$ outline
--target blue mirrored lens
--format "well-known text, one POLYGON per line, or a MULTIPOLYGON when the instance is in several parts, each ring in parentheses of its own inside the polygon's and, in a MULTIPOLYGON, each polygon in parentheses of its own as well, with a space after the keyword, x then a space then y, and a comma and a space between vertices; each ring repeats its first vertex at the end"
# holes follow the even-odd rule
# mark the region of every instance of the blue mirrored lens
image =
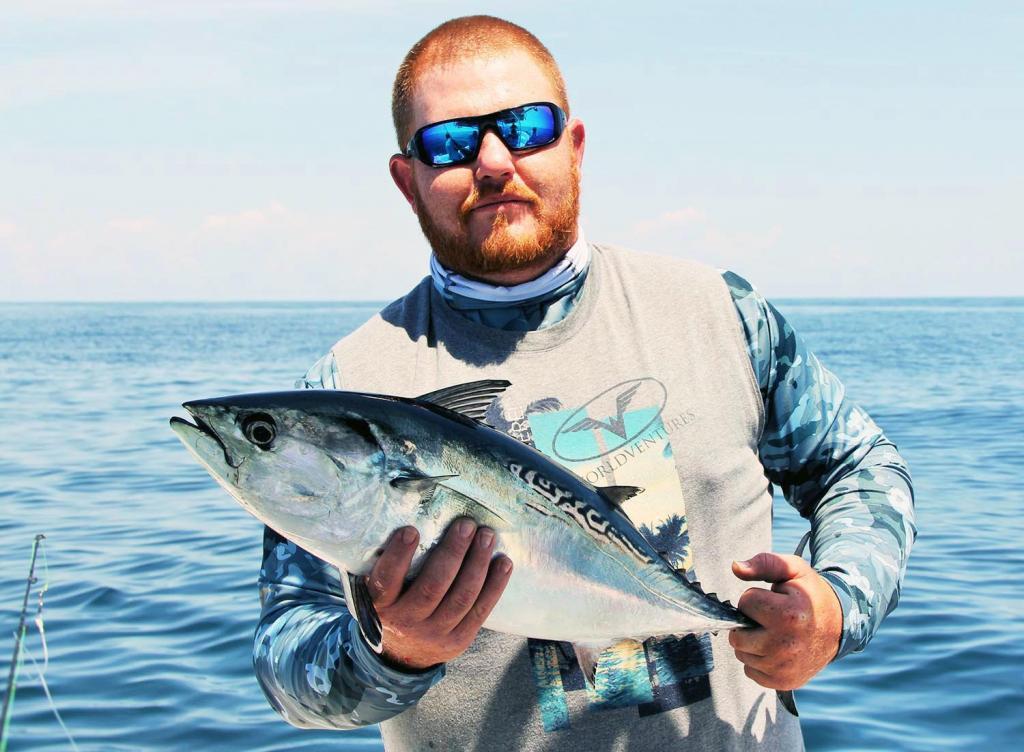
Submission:
POLYGON ((425 129, 421 135, 422 150, 434 166, 448 165, 466 161, 476 152, 479 135, 479 127, 473 123, 461 123, 457 121, 447 121, 425 129))
POLYGON ((518 151, 541 147, 552 143, 559 137, 563 124, 564 116, 557 107, 548 103, 533 103, 487 115, 440 122, 425 127, 417 133, 416 153, 421 160, 435 167, 440 167, 471 162, 477 156, 483 131, 494 128, 508 149, 518 151))
POLYGON ((506 117, 502 117, 496 122, 501 130, 503 140, 510 149, 525 149, 545 145, 554 141, 557 136, 557 115, 549 106, 541 104, 511 109, 506 117))

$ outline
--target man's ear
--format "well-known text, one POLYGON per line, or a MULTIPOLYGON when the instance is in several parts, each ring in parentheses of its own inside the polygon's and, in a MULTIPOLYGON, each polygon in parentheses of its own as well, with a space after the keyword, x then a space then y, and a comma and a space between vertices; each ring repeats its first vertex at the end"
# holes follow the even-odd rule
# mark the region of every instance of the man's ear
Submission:
POLYGON ((389 171, 394 182, 410 206, 414 213, 417 213, 417 209, 413 186, 414 177, 412 159, 400 154, 393 154, 389 161, 389 171))
POLYGON ((566 128, 572 140, 572 146, 577 167, 582 168, 583 159, 585 148, 585 126, 581 120, 573 118, 566 124, 566 128))

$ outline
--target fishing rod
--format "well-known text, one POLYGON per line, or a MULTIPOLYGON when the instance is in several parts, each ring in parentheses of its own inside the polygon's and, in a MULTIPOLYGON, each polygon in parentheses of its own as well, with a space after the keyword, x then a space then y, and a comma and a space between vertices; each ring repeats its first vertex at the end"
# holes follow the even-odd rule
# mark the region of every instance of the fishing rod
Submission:
POLYGON ((22 644, 27 630, 26 619, 27 605, 32 586, 37 580, 34 573, 40 543, 46 536, 42 534, 37 534, 33 545, 31 561, 19 623, 16 633, 15 647, 11 662, 7 685, 7 689, 0 715, 0 751, 6 749, 7 732, 10 719, 9 715, 15 692, 17 672, 19 666, 22 644))

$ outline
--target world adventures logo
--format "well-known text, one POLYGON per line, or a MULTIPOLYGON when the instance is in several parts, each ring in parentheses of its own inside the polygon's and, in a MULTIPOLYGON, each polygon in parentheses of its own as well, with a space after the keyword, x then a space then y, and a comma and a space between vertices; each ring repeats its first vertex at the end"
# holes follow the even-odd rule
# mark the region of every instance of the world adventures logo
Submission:
POLYGON ((619 383, 605 390, 569 415, 556 431, 552 447, 554 454, 560 459, 573 462, 593 460, 611 453, 635 440, 658 422, 666 404, 668 391, 661 382, 651 376, 619 383))

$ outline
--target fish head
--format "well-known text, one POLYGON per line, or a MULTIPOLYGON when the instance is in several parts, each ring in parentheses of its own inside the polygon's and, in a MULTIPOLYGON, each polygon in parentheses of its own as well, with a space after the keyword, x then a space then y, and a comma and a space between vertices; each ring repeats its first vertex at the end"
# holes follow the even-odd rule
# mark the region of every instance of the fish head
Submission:
POLYGON ((297 544, 339 565, 348 563, 353 555, 345 549, 359 550, 363 539, 384 525, 381 516, 386 500, 385 455, 367 420, 328 401, 318 401, 301 392, 235 396, 184 403, 194 422, 172 417, 171 427, 200 464, 250 513, 297 544))

